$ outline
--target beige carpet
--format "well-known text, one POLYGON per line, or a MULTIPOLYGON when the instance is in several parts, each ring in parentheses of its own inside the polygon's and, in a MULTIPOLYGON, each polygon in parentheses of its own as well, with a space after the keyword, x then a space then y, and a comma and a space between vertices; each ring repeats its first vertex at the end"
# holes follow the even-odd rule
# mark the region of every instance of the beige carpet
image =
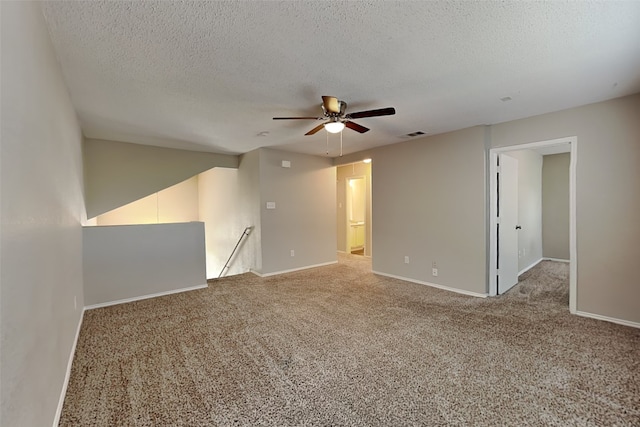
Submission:
POLYGON ((479 299, 370 274, 370 260, 361 256, 341 255, 339 264, 270 278, 261 278, 248 274, 212 281, 208 289, 105 308, 86 311, 60 425, 69 426, 397 426, 477 425, 640 426, 640 330, 568 314, 567 264, 544 262, 521 277, 521 283, 501 298, 479 299))

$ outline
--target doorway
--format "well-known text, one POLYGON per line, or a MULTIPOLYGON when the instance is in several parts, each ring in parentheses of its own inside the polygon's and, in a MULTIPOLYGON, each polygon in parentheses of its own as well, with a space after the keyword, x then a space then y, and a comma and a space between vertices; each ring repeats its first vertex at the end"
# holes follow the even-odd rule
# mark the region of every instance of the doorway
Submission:
POLYGON ((365 243, 365 228, 366 224, 365 220, 366 202, 366 177, 361 176, 346 179, 346 205, 347 227, 347 251, 353 254, 364 255, 365 243))
POLYGON ((371 237, 371 162, 360 162, 337 167, 337 247, 338 252, 370 257, 372 252, 371 237))
POLYGON ((521 228, 518 223, 517 216, 515 222, 505 217, 514 206, 513 200, 506 200, 514 197, 503 193, 509 186, 508 181, 513 179, 512 165, 503 170, 504 161, 511 163, 506 157, 512 152, 531 150, 542 155, 569 153, 570 157, 569 168, 569 307, 571 314, 576 312, 577 290, 576 230, 576 205, 575 201, 577 144, 577 136, 492 149, 489 152, 489 250, 489 296, 495 296, 505 292, 516 283, 519 269, 517 264, 520 253, 518 247, 514 250, 510 249, 509 238, 513 246, 513 235, 517 240, 517 234, 521 228))

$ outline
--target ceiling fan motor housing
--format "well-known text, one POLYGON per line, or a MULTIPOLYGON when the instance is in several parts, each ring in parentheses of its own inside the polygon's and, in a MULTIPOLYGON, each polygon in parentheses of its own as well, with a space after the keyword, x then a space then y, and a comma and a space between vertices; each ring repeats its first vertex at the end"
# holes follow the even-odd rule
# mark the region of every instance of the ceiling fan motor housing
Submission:
POLYGON ((325 116, 330 117, 340 117, 344 116, 347 107, 347 103, 343 101, 339 100, 337 100, 338 104, 338 111, 331 111, 326 109, 324 104, 320 104, 323 110, 325 116))

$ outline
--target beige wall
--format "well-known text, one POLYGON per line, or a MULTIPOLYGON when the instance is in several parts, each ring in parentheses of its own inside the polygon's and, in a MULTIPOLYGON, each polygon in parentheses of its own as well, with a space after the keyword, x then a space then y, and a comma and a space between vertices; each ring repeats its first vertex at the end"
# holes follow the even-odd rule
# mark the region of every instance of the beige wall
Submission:
POLYGON ((373 259, 374 270, 395 275, 477 292, 486 292, 486 288, 485 181, 485 149, 556 139, 569 136, 577 136, 577 311, 632 322, 640 322, 640 288, 635 283, 640 225, 636 215, 640 210, 640 166, 640 94, 627 97, 515 121, 489 126, 487 135, 478 127, 360 152, 336 160, 337 164, 345 164, 369 157, 373 158, 373 239, 375 247, 373 259), (441 275, 437 278, 429 277, 430 262, 439 261, 441 275), (413 255, 410 259, 419 259, 418 265, 402 265, 402 255, 413 255))
POLYGON ((570 153, 561 153, 563 154, 547 155, 543 157, 542 182, 542 215, 543 225, 542 229, 543 237, 543 257, 569 260, 569 175, 570 153))
POLYGON ((238 157, 227 155, 171 149, 119 142, 87 139, 84 146, 84 155, 87 215, 89 219, 110 211, 179 183, 213 167, 238 167, 238 157))
MULTIPOLYGON (((373 253, 373 271, 481 294, 486 293, 485 204, 484 127, 475 127, 463 130, 371 150, 363 154, 373 159, 372 175, 373 253), (436 262, 439 272, 437 278, 431 275, 432 262, 436 262), (404 256, 409 256, 410 264, 404 264, 404 256)), ((364 156, 354 154, 353 159, 364 156)))
POLYGON ((247 266, 252 270, 259 272, 262 268, 262 246, 261 201, 260 158, 260 149, 241 155, 238 173, 238 187, 239 223, 245 226, 252 226, 254 227, 251 233, 247 238, 239 255, 242 259, 242 263, 247 266))
POLYGON ((372 250, 372 246, 371 231, 372 227, 371 204, 371 171, 372 163, 366 164, 361 162, 351 164, 337 167, 337 182, 336 186, 337 200, 336 220, 337 230, 337 250, 343 252, 348 252, 347 245, 347 214, 346 209, 347 205, 346 196, 346 192, 347 178, 365 176, 366 184, 366 194, 365 231, 365 256, 371 256, 372 250))
MULTIPOLYGON (((238 169, 216 167, 173 186, 114 210, 98 216, 92 225, 120 225, 173 223, 201 221, 205 224, 207 272, 206 278, 217 278, 245 227, 253 224, 244 225, 241 221, 243 214, 239 209, 241 195, 238 169)), ((226 270, 225 275, 242 274, 253 268, 254 260, 246 254, 245 241, 229 264, 230 268, 226 270)))
POLYGON ((1 212, 0 311, 0 337, 1 383, 0 425, 5 426, 52 426, 56 420, 57 408, 63 387, 67 367, 83 308, 82 249, 81 223, 84 218, 82 179, 81 133, 48 33, 39 4, 35 2, 0 2, 2 48, 1 53, 1 159, 0 176, 2 200, 1 212))
POLYGON ((259 150, 260 195, 262 266, 259 273, 267 274, 337 261, 336 246, 336 171, 330 158, 281 151, 263 148, 259 150), (266 209, 266 202, 276 202, 276 209, 266 209), (281 167, 283 159, 291 162, 291 168, 281 167), (292 249, 296 252, 294 258, 289 254, 292 249))
POLYGON ((576 190, 577 230, 577 311, 634 322, 640 322, 640 286, 636 285, 637 279, 638 242, 640 242, 640 222, 637 217, 640 210, 640 192, 637 187, 640 179, 640 99, 640 94, 623 98, 492 126, 492 147, 501 147, 515 144, 556 139, 567 136, 577 136, 577 186, 576 190))
MULTIPOLYGON (((199 199, 199 218, 205 223, 206 231, 207 263, 207 278, 217 278, 221 272, 224 265, 246 227, 254 224, 242 222, 240 208, 239 169, 214 168, 203 173, 198 176, 199 199)), ((247 240, 244 240, 231 261, 224 275, 231 275, 244 273, 250 270, 253 266, 250 259, 247 255, 247 240)), ((246 239, 254 237, 250 235, 246 239)))
POLYGON ((96 225, 109 225, 146 224, 165 223, 173 223, 195 221, 199 221, 199 193, 198 188, 199 178, 196 176, 151 195, 101 215, 97 217, 96 225))
POLYGON ((506 154, 518 160, 518 224, 523 228, 518 231, 518 271, 522 271, 533 264, 539 262, 542 256, 542 155, 530 150, 523 150, 519 151, 511 151, 506 154))
POLYGON ((122 300, 178 291, 183 289, 206 285, 206 275, 204 223, 199 222, 184 223, 130 225, 124 226, 88 227, 83 228, 83 241, 85 300, 87 306, 114 302, 122 300))
POLYGON ((330 158, 289 153, 271 149, 260 149, 242 156, 238 170, 214 168, 178 185, 98 217, 97 225, 156 223, 158 217, 165 222, 176 220, 200 220, 206 223, 207 261, 207 278, 217 277, 246 226, 254 227, 232 260, 227 274, 238 274, 253 270, 260 274, 269 274, 336 261, 336 174, 330 158), (276 210, 266 209, 266 201, 276 201, 276 210), (291 168, 282 168, 282 160, 289 160, 292 164, 291 168), (292 249, 296 256, 289 255, 292 249))

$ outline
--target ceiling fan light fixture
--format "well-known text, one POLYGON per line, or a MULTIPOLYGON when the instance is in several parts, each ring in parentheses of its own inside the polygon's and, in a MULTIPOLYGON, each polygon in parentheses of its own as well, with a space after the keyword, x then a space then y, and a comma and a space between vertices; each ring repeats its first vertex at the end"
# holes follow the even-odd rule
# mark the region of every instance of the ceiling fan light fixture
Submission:
POLYGON ((332 133, 339 133, 345 128, 345 124, 339 121, 333 121, 331 122, 325 123, 324 126, 327 132, 332 133))
POLYGON ((394 115, 396 113, 395 108, 391 107, 363 111, 347 114, 346 112, 347 106, 346 102, 338 100, 336 97, 328 96, 322 96, 323 103, 322 106, 323 116, 319 117, 274 117, 273 120, 326 120, 326 122, 319 124, 305 134, 305 136, 314 135, 324 128, 329 133, 341 133, 345 127, 361 134, 368 132, 370 129, 353 122, 352 119, 356 119, 373 117, 394 115))

